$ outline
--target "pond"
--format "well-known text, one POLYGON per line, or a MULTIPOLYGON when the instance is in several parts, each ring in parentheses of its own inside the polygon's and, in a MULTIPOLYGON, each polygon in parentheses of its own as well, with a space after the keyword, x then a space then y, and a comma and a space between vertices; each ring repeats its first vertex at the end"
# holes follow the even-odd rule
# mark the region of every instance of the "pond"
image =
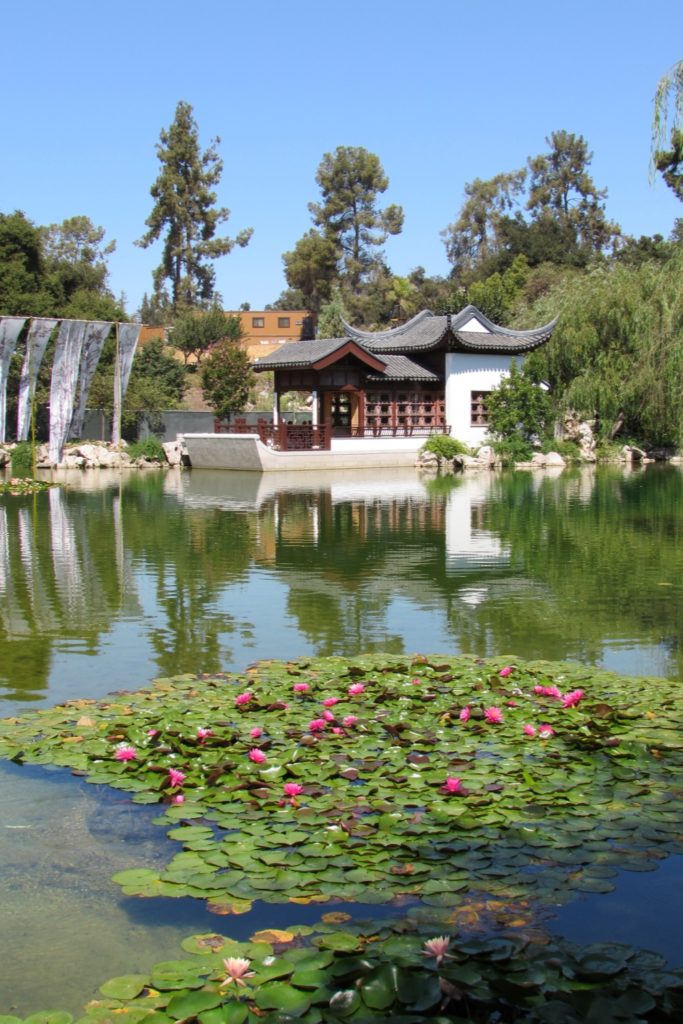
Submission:
MULTIPOLYGON (((624 673, 683 678, 683 473, 676 468, 655 466, 633 472, 604 468, 549 473, 485 474, 425 481, 412 471, 261 476, 199 471, 120 475, 97 471, 64 476, 64 486, 30 497, 0 497, 0 715, 146 685, 154 677, 190 672, 240 671, 257 659, 371 652, 449 652, 579 661, 624 673)), ((167 858, 165 835, 150 825, 153 812, 102 786, 88 786, 68 772, 0 764, 0 906, 0 1014, 59 1007, 76 1012, 106 978, 177 956, 180 937, 225 925, 198 902, 122 898, 110 875, 133 863, 152 867, 167 858), (26 968, 38 959, 44 965, 38 978, 26 968)), ((683 948, 673 923, 681 916, 677 858, 671 858, 653 875, 620 877, 615 894, 578 901, 563 912, 565 933, 582 941, 612 937, 661 949, 675 965, 683 963, 683 948)), ((319 910, 268 906, 228 921, 230 935, 247 936, 258 925, 278 926, 319 916, 319 910)))

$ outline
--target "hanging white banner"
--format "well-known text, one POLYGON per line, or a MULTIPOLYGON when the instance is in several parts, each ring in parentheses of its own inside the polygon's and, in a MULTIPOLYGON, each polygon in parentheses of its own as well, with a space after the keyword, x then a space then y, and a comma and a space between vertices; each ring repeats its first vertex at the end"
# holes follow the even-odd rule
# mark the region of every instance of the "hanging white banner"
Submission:
POLYGON ((49 339, 59 321, 55 319, 34 318, 31 322, 27 339, 26 350, 22 367, 19 388, 18 402, 17 441, 23 441, 27 440, 29 433, 31 414, 31 407, 38 374, 49 339))
POLYGON ((81 357, 79 379, 79 392, 78 401, 74 410, 69 431, 69 438, 80 438, 83 430, 87 400, 94 375, 105 341, 110 331, 112 322, 87 322, 85 339, 81 357))
POLYGON ((62 321, 56 344, 51 380, 50 403, 49 458, 54 466, 62 461, 63 450, 72 416, 82 349, 87 325, 86 321, 62 321))
POLYGON ((131 323, 117 324, 117 348, 118 356, 115 371, 114 394, 114 407, 112 429, 112 443, 118 443, 121 438, 121 415, 122 405, 129 381, 134 356, 142 325, 131 323))
POLYGON ((0 321, 0 443, 4 442, 6 437, 6 397, 7 383, 11 358, 15 350, 19 335, 26 322, 26 317, 2 317, 0 321))

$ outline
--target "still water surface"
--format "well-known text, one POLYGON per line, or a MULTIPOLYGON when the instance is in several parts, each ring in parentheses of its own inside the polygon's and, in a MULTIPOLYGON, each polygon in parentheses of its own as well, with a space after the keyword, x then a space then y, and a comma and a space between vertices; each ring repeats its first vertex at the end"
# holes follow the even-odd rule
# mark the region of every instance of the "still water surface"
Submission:
MULTIPOLYGON (((256 659, 371 651, 469 653, 580 661, 628 673, 683 678, 683 472, 671 466, 629 472, 608 468, 545 473, 483 474, 426 482, 413 471, 258 476, 200 471, 121 475, 98 471, 66 475, 65 487, 32 497, 0 497, 0 715, 147 684, 154 677, 197 671, 240 670, 256 659)), ((76 1012, 106 978, 178 956, 178 939, 195 931, 226 930, 239 938, 262 926, 303 921, 302 910, 267 907, 260 918, 218 920, 191 902, 122 900, 110 874, 132 864, 153 866, 169 857, 163 831, 148 824, 154 812, 62 773, 0 765, 0 1014, 66 1006, 76 1012)), ((667 939, 662 907, 673 921, 683 910, 671 872, 680 870, 672 857, 655 883, 643 891, 650 906, 651 933, 633 908, 626 916, 620 891, 594 905, 576 905, 566 931, 585 942, 599 934, 586 930, 586 920, 596 915, 614 938, 665 948, 673 963, 683 963, 683 946, 667 939)))

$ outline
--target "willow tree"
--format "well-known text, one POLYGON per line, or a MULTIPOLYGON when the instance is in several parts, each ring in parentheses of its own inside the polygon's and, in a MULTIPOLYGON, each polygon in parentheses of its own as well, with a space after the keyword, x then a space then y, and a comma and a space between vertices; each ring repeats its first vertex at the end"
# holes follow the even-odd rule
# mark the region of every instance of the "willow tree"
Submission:
POLYGON ((198 128, 190 103, 182 101, 177 104, 174 121, 169 129, 161 131, 157 151, 162 170, 150 190, 155 203, 151 213, 146 222, 148 230, 137 243, 145 249, 163 237, 162 261, 153 274, 155 294, 160 299, 166 292, 166 283, 170 281, 172 310, 174 314, 184 310, 208 305, 215 296, 215 271, 212 262, 229 253, 235 245, 246 246, 252 234, 252 229, 244 229, 233 238, 215 236, 219 225, 228 220, 230 212, 227 208, 215 206, 217 197, 214 190, 220 181, 223 165, 216 148, 220 141, 217 136, 203 153, 200 148, 198 128))
POLYGON ((683 129, 683 60, 679 60, 660 80, 655 95, 652 128, 651 159, 651 173, 655 173, 657 154, 662 151, 669 141, 670 133, 683 129))

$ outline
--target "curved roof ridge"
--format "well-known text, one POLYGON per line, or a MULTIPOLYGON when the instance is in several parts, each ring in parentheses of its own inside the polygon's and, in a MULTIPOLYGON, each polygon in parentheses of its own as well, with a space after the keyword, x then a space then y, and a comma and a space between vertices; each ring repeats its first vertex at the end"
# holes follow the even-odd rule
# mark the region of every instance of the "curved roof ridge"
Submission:
POLYGON ((367 331, 363 331, 350 325, 342 318, 342 323, 346 332, 349 336, 362 341, 365 340, 370 341, 397 338, 412 329, 426 319, 435 317, 435 314, 430 310, 426 309, 421 311, 403 324, 397 326, 386 330, 377 332, 367 331))
POLYGON ((491 333, 521 339, 533 339, 540 335, 553 331, 559 318, 555 317, 552 321, 540 327, 525 330, 505 327, 496 324, 472 304, 468 304, 457 314, 449 314, 450 327, 453 332, 459 332, 468 321, 474 317, 480 321, 491 333))

